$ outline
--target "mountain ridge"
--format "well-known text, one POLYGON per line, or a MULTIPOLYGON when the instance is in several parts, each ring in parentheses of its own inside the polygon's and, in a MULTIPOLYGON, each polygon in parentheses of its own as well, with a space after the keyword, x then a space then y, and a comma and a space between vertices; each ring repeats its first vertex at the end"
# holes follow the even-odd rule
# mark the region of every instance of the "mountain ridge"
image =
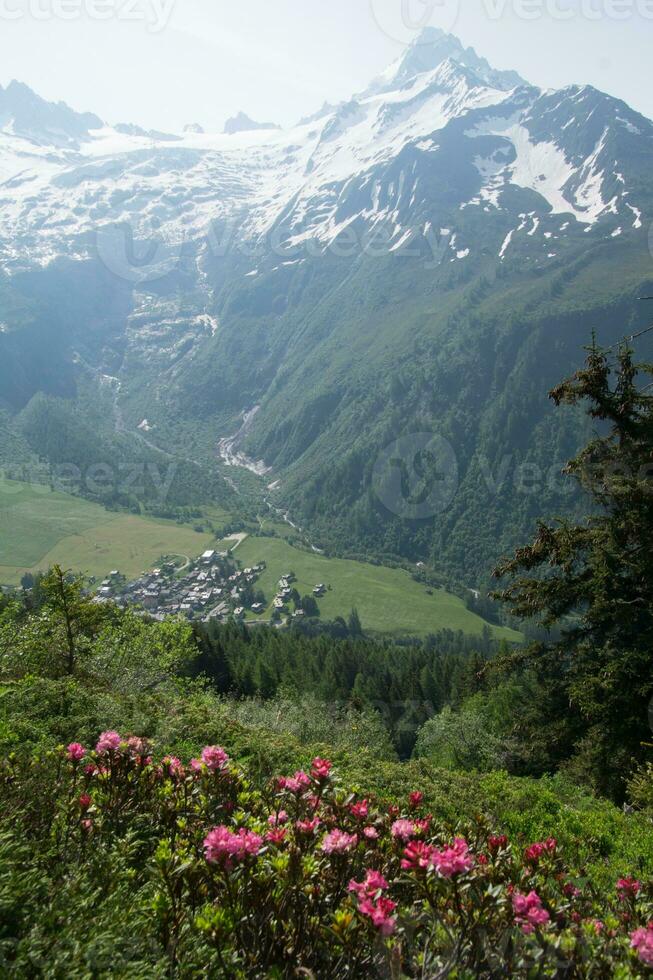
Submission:
MULTIPOLYGON (((37 329, 55 348, 59 374, 75 378, 79 354, 100 373, 120 378, 120 412, 134 430, 147 417, 162 448, 172 450, 189 442, 205 455, 240 429, 242 416, 260 405, 236 450, 271 469, 269 498, 318 532, 321 545, 418 556, 447 566, 473 583, 492 557, 491 533, 502 550, 537 516, 533 501, 519 500, 514 521, 505 501, 492 500, 481 486, 484 455, 492 472, 508 452, 520 463, 574 451, 574 433, 551 421, 543 392, 577 362, 594 325, 616 340, 612 315, 640 322, 632 301, 652 278, 647 229, 653 213, 653 123, 618 100, 586 85, 546 92, 500 73, 455 39, 438 37, 432 51, 427 43, 406 53, 393 87, 377 86, 288 130, 256 130, 225 135, 188 132, 171 138, 128 127, 101 127, 75 146, 36 146, 4 128, 0 133, 0 251, 5 272, 0 279, 0 354, 0 387, 12 394, 5 407, 20 411, 39 385, 19 368, 21 330, 15 310, 26 320, 22 337, 37 329), (373 461, 392 440, 411 430, 445 437, 458 449, 461 490, 450 510, 416 526, 381 507, 373 489, 373 461), (531 420, 525 427, 538 451, 516 442, 515 406, 531 420), (484 509, 493 515, 476 547, 462 546, 484 509), (99 310, 89 290, 112 298, 99 310), (62 283, 76 300, 62 301, 62 283), (535 400, 529 376, 539 377, 535 400)), ((550 511, 567 505, 557 489, 543 496, 550 511)))

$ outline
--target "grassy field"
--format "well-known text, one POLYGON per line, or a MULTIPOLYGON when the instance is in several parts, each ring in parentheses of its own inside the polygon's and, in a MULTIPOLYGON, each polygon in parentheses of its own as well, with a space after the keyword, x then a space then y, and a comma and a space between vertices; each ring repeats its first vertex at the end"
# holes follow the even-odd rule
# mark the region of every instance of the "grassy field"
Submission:
MULTIPOLYGON (((293 548, 285 541, 274 538, 249 537, 237 547, 235 555, 244 566, 254 565, 265 559, 268 566, 256 585, 264 591, 270 606, 265 616, 269 616, 278 581, 283 573, 293 571, 298 579, 293 585, 301 595, 310 594, 319 582, 331 588, 318 603, 323 620, 348 615, 353 607, 357 607, 364 630, 404 635, 423 635, 443 629, 461 630, 468 635, 480 635, 485 624, 484 620, 467 610, 461 599, 442 590, 435 590, 429 596, 425 586, 418 583, 405 570, 382 567, 342 559, 328 558, 293 548)), ((508 629, 492 627, 494 637, 519 642, 522 635, 508 629)))
MULTIPOLYGON (((115 568, 131 579, 154 565, 162 554, 193 558, 209 547, 217 547, 211 535, 169 522, 152 520, 133 515, 109 512, 88 501, 41 487, 0 479, 0 584, 17 584, 24 573, 45 569, 55 563, 99 579, 115 568)), ((245 567, 265 560, 268 566, 259 583, 269 602, 268 618, 279 577, 290 570, 297 575, 296 589, 304 596, 322 581, 330 589, 319 602, 322 619, 346 616, 356 606, 365 630, 387 633, 423 635, 446 628, 478 636, 486 623, 467 609, 459 598, 439 589, 429 595, 425 587, 414 581, 406 571, 317 555, 292 547, 287 541, 277 538, 248 537, 237 545, 235 555, 245 567)), ((522 637, 510 630, 492 627, 495 637, 517 641, 522 637)), ((230 539, 222 546, 231 548, 236 542, 230 539)))
POLYGON ((55 562, 90 576, 102 577, 115 567, 130 579, 151 567, 162 553, 195 557, 211 544, 211 535, 197 532, 188 526, 180 526, 172 522, 156 521, 133 515, 109 512, 97 505, 76 497, 51 491, 46 487, 23 484, 0 479, 0 583, 17 584, 24 572, 45 569, 55 562))

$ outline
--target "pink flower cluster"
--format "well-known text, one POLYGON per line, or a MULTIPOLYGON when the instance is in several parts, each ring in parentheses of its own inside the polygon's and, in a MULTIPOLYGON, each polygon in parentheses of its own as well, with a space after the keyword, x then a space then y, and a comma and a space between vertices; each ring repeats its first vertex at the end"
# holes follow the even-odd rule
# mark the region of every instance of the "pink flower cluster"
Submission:
POLYGON ((311 783, 310 777, 304 771, 298 771, 291 777, 278 777, 277 784, 280 790, 285 790, 296 795, 301 795, 310 787, 311 783))
POLYGON ((151 746, 148 740, 134 736, 127 738, 127 744, 128 750, 131 756, 139 761, 141 765, 148 765, 152 762, 150 754, 151 746))
POLYGON ((86 750, 79 742, 74 742, 69 744, 66 751, 68 760, 75 763, 81 761, 86 754, 86 750))
POLYGON ((166 756, 162 761, 163 772, 167 771, 172 777, 183 777, 185 774, 185 770, 181 760, 173 756, 166 756))
POLYGON ((400 819, 393 822, 391 829, 391 833, 393 837, 405 841, 407 841, 416 836, 416 829, 414 821, 406 819, 400 819))
POLYGON ((530 846, 525 850, 524 859, 527 863, 537 864, 543 855, 555 853, 557 846, 557 842, 555 838, 550 838, 545 841, 536 843, 530 846))
POLYGON ((350 805, 350 812, 355 819, 362 820, 366 820, 369 814, 369 807, 368 802, 366 799, 350 805))
POLYGON ((648 966, 653 967, 653 921, 651 921, 646 928, 640 928, 634 931, 630 936, 632 948, 637 951, 640 961, 648 966))
POLYGON ((311 768, 311 777, 318 782, 322 782, 328 779, 332 768, 332 764, 331 761, 317 757, 313 760, 311 768))
POLYGON ((521 928, 524 933, 529 934, 535 931, 536 928, 547 923, 550 918, 549 913, 543 908, 541 899, 535 891, 531 891, 527 896, 515 891, 512 898, 515 921, 521 928))
POLYGON ((229 757, 223 748, 216 746, 207 746, 202 750, 201 757, 202 762, 210 772, 215 772, 223 770, 229 761, 229 757))
POLYGON ((620 900, 623 901, 636 898, 641 888, 641 882, 630 877, 626 877, 618 880, 616 887, 620 900))
POLYGON ((118 752, 120 748, 122 740, 120 735, 114 731, 105 731, 100 736, 96 745, 96 752, 100 755, 118 752))
POLYGON ((321 824, 321 820, 316 817, 311 820, 300 820, 295 822, 295 828, 300 834, 313 835, 321 824))
POLYGON ((469 854, 469 848, 467 842, 462 838, 456 838, 452 845, 441 850, 434 850, 432 857, 433 864, 440 875, 445 878, 450 878, 455 875, 462 874, 470 870, 475 863, 474 857, 469 854))
POLYGON ((425 871, 432 867, 432 863, 434 848, 422 841, 411 841, 404 851, 404 856, 401 862, 402 869, 413 871, 425 871))
POLYGON ((321 847, 324 852, 330 854, 336 853, 340 854, 348 852, 352 850, 357 846, 358 838, 356 834, 351 835, 346 833, 339 829, 335 829, 327 834, 323 840, 321 847))
POLYGON ((288 813, 283 809, 274 814, 271 814, 268 818, 268 824, 273 827, 285 824, 288 820, 288 813))
POLYGON ((210 831, 204 841, 204 848, 206 860, 210 863, 222 863, 226 868, 230 868, 234 861, 242 861, 248 856, 257 856, 262 845, 262 838, 257 834, 242 828, 235 833, 225 826, 219 826, 210 831))
POLYGON ((356 895, 358 902, 358 909, 361 914, 369 919, 376 928, 385 936, 391 935, 396 927, 396 919, 392 915, 398 904, 381 894, 388 889, 388 883, 380 872, 369 869, 363 882, 350 881, 348 890, 356 895))
POLYGON ((401 867, 406 870, 419 871, 434 868, 441 877, 449 879, 457 875, 465 873, 475 865, 475 859, 469 852, 468 843, 462 838, 456 838, 451 845, 440 850, 421 841, 411 841, 404 851, 404 856, 401 862, 401 867))

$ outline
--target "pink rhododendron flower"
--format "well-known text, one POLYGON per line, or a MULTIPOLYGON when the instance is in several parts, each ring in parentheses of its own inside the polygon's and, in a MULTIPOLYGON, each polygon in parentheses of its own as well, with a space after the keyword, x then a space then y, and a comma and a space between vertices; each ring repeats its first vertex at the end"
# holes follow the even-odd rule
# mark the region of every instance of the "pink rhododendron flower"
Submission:
POLYGON ((634 899, 638 894, 641 888, 641 882, 630 877, 626 877, 618 880, 616 887, 620 900, 624 901, 631 898, 634 899))
POLYGON ((401 862, 401 867, 406 870, 416 871, 421 870, 425 870, 432 866, 435 849, 422 841, 411 841, 404 850, 404 856, 401 862))
POLYGON ((286 790, 294 794, 298 795, 302 793, 309 787, 311 782, 306 773, 302 771, 298 771, 291 777, 279 777, 278 782, 279 789, 286 790))
POLYGON ((248 856, 257 856, 262 844, 262 838, 258 835, 243 828, 234 834, 228 827, 220 826, 210 831, 204 841, 204 848, 206 860, 210 863, 223 863, 225 867, 230 868, 235 860, 242 861, 248 856))
POLYGON ((554 838, 550 838, 543 842, 537 842, 526 849, 524 855, 524 860, 529 863, 537 864, 540 858, 547 853, 551 854, 555 852, 557 848, 557 842, 554 838))
POLYGON ((67 757, 70 762, 79 762, 86 754, 86 750, 79 742, 73 742, 68 745, 67 750, 67 757))
POLYGON ((357 896, 359 912, 370 919, 375 927, 385 936, 392 935, 396 926, 396 919, 391 916, 398 904, 382 896, 383 892, 388 889, 388 883, 380 872, 369 869, 363 882, 350 881, 348 890, 357 896))
POLYGON ((634 931, 630 936, 632 948, 637 951, 640 961, 646 965, 653 967, 653 922, 650 922, 646 928, 640 928, 634 931))
POLYGON ((229 757, 223 748, 216 746, 207 746, 202 750, 201 757, 202 762, 210 771, 215 772, 222 770, 229 761, 229 757))
POLYGON ((392 824, 391 831, 392 836, 405 841, 409 840, 416 835, 416 829, 413 821, 404 819, 399 819, 392 824))
POLYGON ((314 759, 311 768, 311 775, 315 780, 320 782, 328 779, 332 768, 332 764, 331 761, 324 759, 318 757, 314 759))
POLYGON ((379 840, 379 834, 376 828, 372 826, 368 826, 363 829, 363 834, 367 840, 374 841, 379 840))
POLYGON ((348 888, 349 891, 356 894, 359 900, 366 898, 371 899, 377 898, 382 892, 388 889, 388 883, 381 873, 371 869, 367 871, 365 879, 359 883, 352 879, 349 883, 348 888))
POLYGON ((414 791, 409 796, 409 801, 410 807, 414 809, 420 806, 423 800, 423 793, 418 791, 414 791))
POLYGON ((92 801, 90 795, 85 793, 80 795, 78 802, 81 810, 86 811, 90 806, 92 801))
POLYGON ((369 917, 373 925, 380 931, 383 936, 388 936, 392 934, 396 927, 396 918, 392 917, 392 913, 397 908, 397 903, 387 898, 383 897, 374 902, 366 898, 359 903, 359 910, 362 915, 369 917))
POLYGON ((143 759, 143 757, 147 756, 150 749, 150 744, 147 740, 138 737, 132 736, 127 741, 128 750, 132 756, 143 759))
POLYGON ((366 820, 369 814, 369 808, 367 799, 359 802, 355 803, 350 806, 350 813, 357 819, 366 820))
POLYGON ((90 833, 93 828, 93 821, 90 819, 86 819, 81 821, 81 827, 86 833, 90 833))
POLYGON ((508 837, 504 834, 499 836, 491 836, 488 840, 488 847, 491 852, 495 853, 500 850, 505 849, 508 845, 508 837))
POLYGON ((278 813, 272 814, 268 817, 268 824, 272 826, 282 825, 288 822, 288 815, 286 811, 282 809, 278 813))
POLYGON ((105 731, 100 736, 96 745, 96 751, 98 754, 102 754, 119 751, 121 743, 121 737, 116 731, 105 731))
POLYGON ((541 899, 535 891, 532 891, 527 895, 515 892, 512 897, 513 909, 515 917, 515 921, 522 929, 524 933, 529 934, 533 932, 536 927, 543 925, 550 920, 550 914, 543 908, 541 899))
POLYGON ((323 851, 328 854, 337 853, 344 853, 353 850, 359 841, 357 835, 351 835, 346 833, 339 829, 335 829, 326 835, 321 846, 323 851))
POLYGON ((166 756, 162 761, 162 766, 169 771, 171 776, 180 777, 184 775, 185 771, 182 762, 177 757, 171 756, 166 756))
POLYGON ((265 840, 270 843, 276 846, 280 846, 285 840, 287 832, 286 828, 280 827, 269 831, 265 835, 265 840))
POLYGON ((308 834, 313 834, 317 830, 321 823, 321 819, 317 818, 310 820, 297 821, 294 826, 299 833, 308 834))
POLYGON ((441 850, 435 849, 432 858, 434 866, 440 875, 445 878, 450 878, 455 875, 465 873, 473 867, 475 860, 469 853, 468 843, 462 838, 456 838, 452 845, 441 850))

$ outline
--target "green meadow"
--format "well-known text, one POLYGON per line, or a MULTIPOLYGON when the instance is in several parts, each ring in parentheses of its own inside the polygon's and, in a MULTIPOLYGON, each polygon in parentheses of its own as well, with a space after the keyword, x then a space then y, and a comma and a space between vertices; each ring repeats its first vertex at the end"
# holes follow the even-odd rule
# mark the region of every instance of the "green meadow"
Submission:
MULTIPOLYGON (((425 586, 415 581, 407 571, 342 559, 330 558, 297 549, 281 539, 249 537, 236 548, 235 555, 243 566, 251 566, 265 560, 267 567, 257 584, 264 592, 269 604, 265 616, 271 616, 272 603, 281 574, 293 571, 298 579, 293 585, 301 595, 310 594, 317 584, 323 583, 329 591, 318 601, 321 618, 327 620, 340 616, 347 617, 352 608, 357 608, 364 630, 388 634, 421 636, 443 629, 460 630, 469 635, 480 635, 486 622, 468 610, 461 599, 443 590, 433 590, 429 595, 425 586)), ((506 628, 490 627, 496 638, 517 642, 522 639, 521 634, 506 628)))
POLYGON ((181 555, 194 558, 211 544, 212 536, 172 522, 158 521, 134 515, 106 511, 100 506, 70 495, 51 490, 47 487, 14 482, 0 478, 0 584, 17 584, 24 573, 45 569, 55 563, 90 576, 102 577, 115 567, 128 577, 135 577, 154 564, 162 554, 181 555))
MULTIPOLYGON (((0 584, 16 585, 25 573, 44 570, 56 563, 88 576, 102 578, 114 567, 131 579, 154 565, 162 554, 195 558, 206 548, 217 547, 211 535, 189 527, 129 514, 110 512, 91 502, 41 486, 0 479, 0 584)), ((281 538, 249 537, 237 544, 235 555, 245 567, 265 560, 267 567, 259 582, 270 604, 264 618, 269 618, 278 581, 283 573, 293 571, 297 577, 296 588, 303 595, 311 592, 318 583, 324 583, 329 591, 318 601, 321 617, 326 620, 348 615, 352 608, 357 608, 364 628, 372 632, 421 636, 445 628, 479 636, 486 622, 466 609, 460 598, 442 590, 433 590, 431 594, 406 571, 318 555, 295 548, 281 538)), ((522 637, 509 629, 491 627, 496 637, 516 641, 522 637)), ((217 546, 229 547, 234 543, 231 539, 217 546)))

